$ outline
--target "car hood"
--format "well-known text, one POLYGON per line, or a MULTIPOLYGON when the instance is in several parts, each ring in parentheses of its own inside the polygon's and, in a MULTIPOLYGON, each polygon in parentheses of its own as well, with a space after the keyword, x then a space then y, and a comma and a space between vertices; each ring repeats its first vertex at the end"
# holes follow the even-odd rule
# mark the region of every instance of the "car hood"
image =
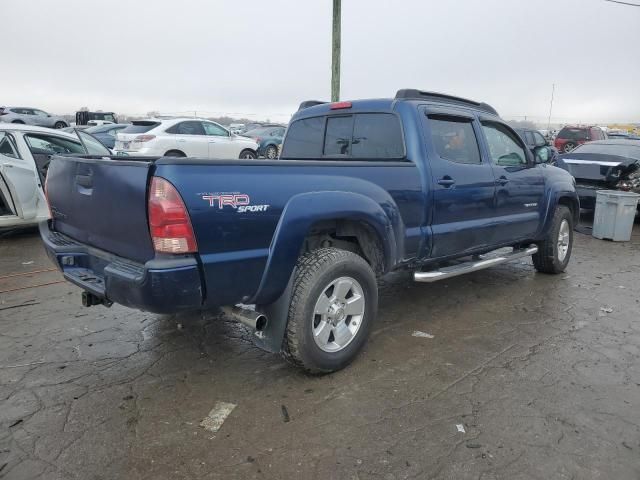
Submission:
POLYGON ((635 171, 640 167, 640 161, 624 157, 602 154, 574 153, 570 153, 559 156, 556 163, 558 167, 565 169, 575 177, 576 181, 583 180, 592 182, 597 181, 608 183, 615 183, 635 171))
POLYGON ((236 138, 240 140, 252 142, 256 143, 256 142, 255 138, 253 138, 241 135, 237 135, 236 138))

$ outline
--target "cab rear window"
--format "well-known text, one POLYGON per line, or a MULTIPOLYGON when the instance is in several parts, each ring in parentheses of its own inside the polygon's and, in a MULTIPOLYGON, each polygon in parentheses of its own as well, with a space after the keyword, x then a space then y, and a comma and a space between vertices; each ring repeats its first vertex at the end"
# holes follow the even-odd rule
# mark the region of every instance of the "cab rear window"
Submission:
POLYGON ((349 115, 335 115, 297 120, 290 125, 286 135, 281 158, 286 159, 313 159, 384 160, 402 159, 405 155, 404 141, 399 120, 395 115, 386 113, 362 113, 349 115))

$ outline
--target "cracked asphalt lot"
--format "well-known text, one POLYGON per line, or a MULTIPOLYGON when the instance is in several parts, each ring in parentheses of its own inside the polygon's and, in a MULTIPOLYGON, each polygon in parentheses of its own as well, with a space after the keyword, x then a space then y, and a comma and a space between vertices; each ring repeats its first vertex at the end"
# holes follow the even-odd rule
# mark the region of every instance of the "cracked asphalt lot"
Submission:
POLYGON ((213 312, 161 317, 124 308, 81 308, 79 289, 63 281, 49 263, 34 232, 0 239, 0 478, 13 479, 404 479, 640 479, 640 225, 636 225, 632 243, 603 242, 577 232, 573 258, 566 274, 553 277, 535 273, 528 260, 430 285, 413 283, 405 272, 383 280, 378 321, 367 348, 349 369, 323 377, 308 377, 253 346, 247 329, 213 312), (216 434, 198 425, 218 401, 237 405, 216 434), (413 337, 415 330, 431 334, 435 338, 413 337))

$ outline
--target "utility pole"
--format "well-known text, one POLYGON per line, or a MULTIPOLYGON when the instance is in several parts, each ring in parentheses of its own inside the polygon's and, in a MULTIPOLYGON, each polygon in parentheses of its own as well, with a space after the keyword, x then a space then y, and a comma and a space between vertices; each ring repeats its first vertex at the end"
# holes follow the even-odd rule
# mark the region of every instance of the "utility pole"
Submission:
POLYGON ((552 85, 552 90, 549 115, 548 121, 548 125, 547 130, 550 130, 550 124, 552 112, 553 105, 554 99, 555 88, 555 84, 552 85))
POLYGON ((340 93, 340 72, 341 28, 341 0, 333 0, 333 18, 332 41, 332 69, 331 92, 331 99, 333 103, 339 101, 340 93))

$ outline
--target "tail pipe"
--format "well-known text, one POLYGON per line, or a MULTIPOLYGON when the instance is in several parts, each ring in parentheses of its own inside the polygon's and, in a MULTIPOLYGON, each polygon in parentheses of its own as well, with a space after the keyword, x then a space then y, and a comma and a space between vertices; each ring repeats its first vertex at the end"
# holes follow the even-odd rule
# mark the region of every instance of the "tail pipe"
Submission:
POLYGON ((237 321, 247 326, 257 332, 261 332, 266 327, 268 320, 267 316, 259 312, 238 306, 234 306, 232 307, 223 307, 222 310, 225 314, 237 321))

